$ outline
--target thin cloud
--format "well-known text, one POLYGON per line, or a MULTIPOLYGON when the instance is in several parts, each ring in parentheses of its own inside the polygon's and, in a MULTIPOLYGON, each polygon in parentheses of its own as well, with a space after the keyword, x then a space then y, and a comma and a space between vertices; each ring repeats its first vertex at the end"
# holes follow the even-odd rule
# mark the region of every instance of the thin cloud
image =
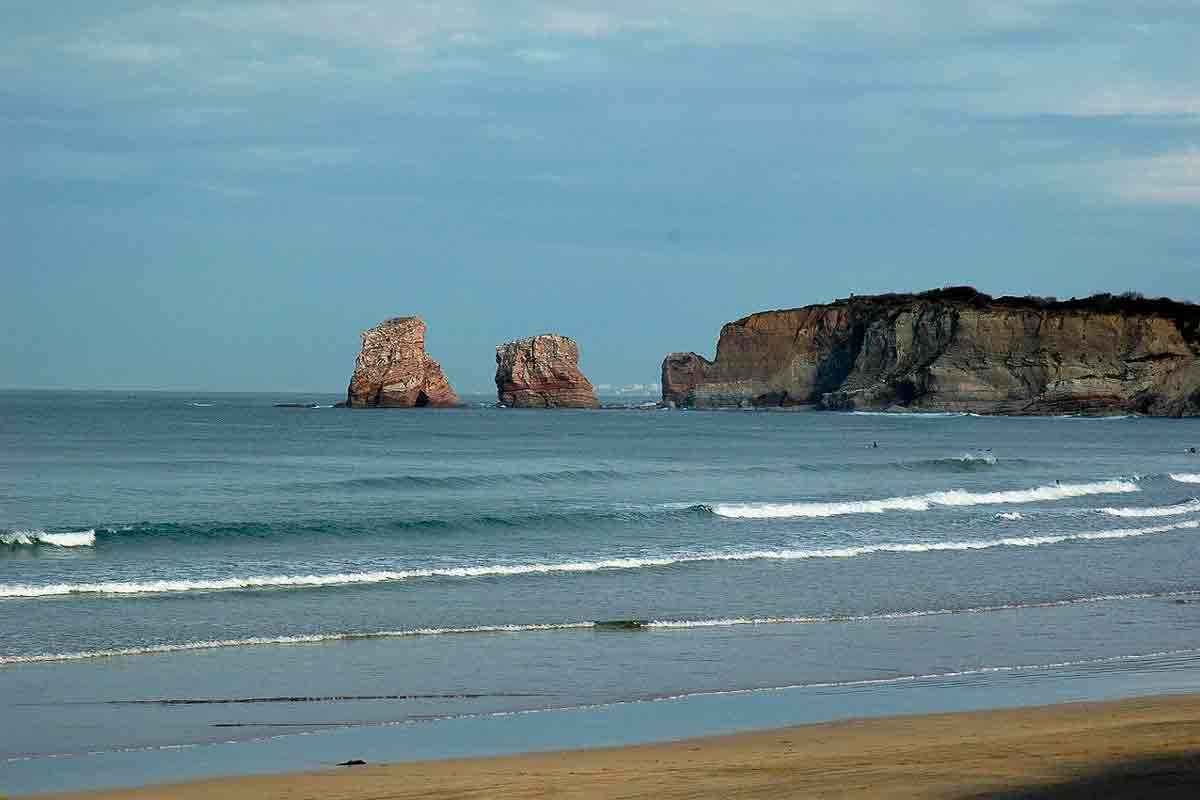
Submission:
POLYGON ((239 166, 290 171, 344 166, 355 160, 359 153, 358 149, 346 147, 253 146, 246 148, 235 156, 234 160, 239 166))
POLYGON ((1070 110, 1074 115, 1103 117, 1110 116, 1135 116, 1139 117, 1200 115, 1200 84, 1191 88, 1166 85, 1156 85, 1149 83, 1098 88, 1076 102, 1070 110))
POLYGON ((1101 166, 1101 172, 1106 180, 1106 187, 1109 193, 1118 200, 1134 204, 1165 205, 1200 205, 1200 148, 1166 153, 1146 158, 1132 159, 1108 162, 1101 166))
POLYGON ((531 64, 547 64, 561 61, 564 57, 561 52, 544 49, 533 48, 515 50, 514 54, 517 58, 531 64))
POLYGON ((63 47, 65 52, 88 60, 126 65, 151 66, 179 59, 183 54, 181 47, 157 45, 144 42, 97 39, 86 39, 69 43, 63 47))

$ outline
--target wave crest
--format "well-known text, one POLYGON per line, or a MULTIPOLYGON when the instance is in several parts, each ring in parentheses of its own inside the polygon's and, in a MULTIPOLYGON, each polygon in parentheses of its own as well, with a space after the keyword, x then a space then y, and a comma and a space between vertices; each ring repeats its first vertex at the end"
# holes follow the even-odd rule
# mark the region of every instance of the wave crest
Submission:
POLYGON ((1126 480, 1112 480, 1089 483, 1049 485, 1027 489, 989 492, 971 492, 963 490, 951 490, 918 495, 869 500, 832 502, 730 504, 718 504, 713 507, 714 513, 722 517, 763 519, 806 517, 825 517, 851 514, 880 513, 896 510, 911 511, 927 511, 936 506, 955 507, 996 504, 1018 504, 1042 501, 1052 501, 1099 494, 1128 493, 1141 491, 1136 483, 1126 480))
POLYGON ((1200 499, 1194 498, 1188 501, 1171 505, 1158 507, 1127 507, 1115 508, 1111 507, 1099 509, 1102 513, 1112 516, 1130 518, 1144 518, 1173 516, 1200 512, 1200 499))
POLYGON ((614 558, 554 563, 503 564, 403 570, 385 570, 354 573, 267 575, 191 580, 165 580, 32 585, 26 584, 0 584, 0 598, 30 598, 100 594, 118 596, 232 590, 292 589, 388 583, 417 579, 456 579, 532 575, 573 574, 669 567, 686 564, 770 560, 782 561, 854 557, 883 553, 906 554, 935 552, 984 550, 1003 547, 1032 547, 1076 541, 1120 539, 1190 529, 1200 528, 1200 520, 1187 521, 1153 527, 979 540, 932 542, 894 542, 836 548, 760 550, 614 558))

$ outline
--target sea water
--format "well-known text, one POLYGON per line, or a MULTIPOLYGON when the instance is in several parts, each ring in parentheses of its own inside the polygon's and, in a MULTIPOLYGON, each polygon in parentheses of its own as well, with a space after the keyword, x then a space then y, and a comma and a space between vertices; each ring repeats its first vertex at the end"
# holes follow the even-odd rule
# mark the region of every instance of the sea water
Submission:
POLYGON ((397 760, 632 742, 835 718, 1200 689, 1200 456, 1200 421, 1139 418, 992 418, 953 414, 872 414, 760 411, 521 411, 474 405, 456 410, 342 410, 327 396, 4 392, 0 402, 0 791, 30 792, 325 765, 350 757, 397 760), (310 400, 322 408, 275 408, 272 403, 310 400))

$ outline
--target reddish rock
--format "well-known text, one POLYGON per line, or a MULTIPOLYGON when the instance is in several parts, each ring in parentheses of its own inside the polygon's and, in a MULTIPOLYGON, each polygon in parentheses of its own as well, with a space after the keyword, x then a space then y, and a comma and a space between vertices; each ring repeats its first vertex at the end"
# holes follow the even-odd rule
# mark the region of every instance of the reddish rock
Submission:
POLYGON ((663 361, 662 370, 662 396, 665 403, 685 406, 694 404, 694 388, 705 381, 706 369, 712 366, 712 362, 693 352, 685 353, 670 353, 663 361))
POLYGON ((1065 301, 1030 297, 993 298, 968 287, 952 287, 918 294, 861 296, 801 308, 757 313, 723 326, 712 363, 694 354, 672 353, 663 363, 663 400, 696 407, 813 405, 818 408, 978 412, 989 414, 1137 413, 1166 416, 1200 416, 1200 306, 1133 295, 1102 295, 1065 301))
POLYGON ((375 407, 449 407, 461 405, 460 401, 437 362, 424 352, 426 324, 418 317, 402 317, 387 320, 361 334, 362 346, 348 390, 347 405, 354 408, 375 407))
POLYGON ((579 369, 579 347, 572 339, 555 334, 544 334, 507 343, 496 348, 497 369, 495 378, 500 404, 512 407, 535 408, 596 408, 599 404, 593 386, 579 369))

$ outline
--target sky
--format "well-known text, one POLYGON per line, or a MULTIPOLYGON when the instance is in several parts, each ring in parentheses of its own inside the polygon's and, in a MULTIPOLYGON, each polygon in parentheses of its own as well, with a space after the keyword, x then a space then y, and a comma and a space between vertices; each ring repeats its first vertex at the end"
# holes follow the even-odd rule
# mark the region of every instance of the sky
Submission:
POLYGON ((314 0, 0 2, 0 237, 2 241, 0 387, 111 388, 341 392, 348 382, 362 331, 387 317, 418 314, 428 323, 427 348, 460 392, 490 391, 497 343, 553 330, 580 342, 583 368, 594 383, 654 382, 666 352, 691 349, 711 357, 721 324, 755 311, 804 305, 854 294, 971 284, 988 293, 1072 296, 1131 290, 1200 301, 1200 5, 1192 0, 1011 0, 666 2, 314 0))

